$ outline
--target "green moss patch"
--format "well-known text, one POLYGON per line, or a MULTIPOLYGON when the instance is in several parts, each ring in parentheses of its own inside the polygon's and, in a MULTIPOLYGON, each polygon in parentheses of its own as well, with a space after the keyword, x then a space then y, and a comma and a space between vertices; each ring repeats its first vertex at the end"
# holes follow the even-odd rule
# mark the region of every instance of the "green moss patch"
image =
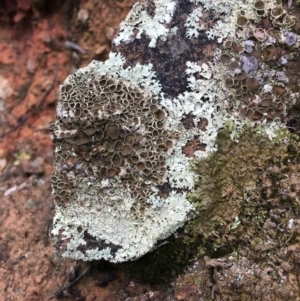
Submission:
POLYGON ((247 125, 239 135, 238 141, 231 141, 229 128, 220 132, 217 139, 218 151, 212 154, 206 159, 192 161, 191 168, 199 174, 196 180, 196 189, 188 195, 189 200, 195 204, 197 217, 186 226, 185 231, 194 239, 200 237, 202 243, 198 248, 198 252, 213 257, 219 257, 237 250, 242 256, 245 252, 253 257, 261 259, 263 255, 270 256, 270 252, 276 253, 277 249, 289 244, 296 239, 295 228, 293 221, 297 220, 299 213, 299 196, 300 144, 297 137, 285 131, 279 133, 277 138, 271 141, 257 129, 252 129, 247 125))

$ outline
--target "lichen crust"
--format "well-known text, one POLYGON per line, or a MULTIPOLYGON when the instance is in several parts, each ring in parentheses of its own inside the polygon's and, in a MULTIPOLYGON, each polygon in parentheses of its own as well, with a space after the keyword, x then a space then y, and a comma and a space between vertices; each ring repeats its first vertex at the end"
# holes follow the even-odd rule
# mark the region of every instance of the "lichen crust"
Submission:
POLYGON ((173 193, 163 199, 159 196, 157 186, 165 183, 168 175, 166 160, 170 155, 178 136, 177 132, 169 130, 166 126, 166 113, 158 103, 152 92, 147 92, 130 82, 118 77, 107 68, 107 64, 95 63, 70 75, 60 87, 60 101, 57 107, 57 121, 51 128, 52 138, 56 144, 55 155, 55 163, 56 171, 52 177, 53 193, 56 204, 56 213, 53 224, 52 235, 68 242, 65 250, 60 250, 62 256, 85 260, 104 259, 114 262, 120 262, 138 258, 153 248, 157 242, 169 236, 187 220, 187 215, 194 207, 185 199, 185 193, 173 193))

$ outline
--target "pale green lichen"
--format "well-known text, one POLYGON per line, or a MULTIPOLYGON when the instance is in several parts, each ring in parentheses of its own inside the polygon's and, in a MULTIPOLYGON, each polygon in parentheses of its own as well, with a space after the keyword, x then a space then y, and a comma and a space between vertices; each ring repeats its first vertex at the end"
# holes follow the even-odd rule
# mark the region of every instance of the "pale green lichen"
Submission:
POLYGON ((135 200, 128 191, 123 191, 117 187, 115 183, 109 183, 105 190, 95 187, 94 182, 91 186, 81 183, 75 193, 78 197, 70 203, 63 207, 57 207, 54 220, 54 226, 51 232, 56 237, 61 230, 64 239, 68 239, 67 249, 62 253, 62 257, 86 260, 96 260, 102 258, 114 262, 121 262, 138 258, 154 248, 156 241, 166 238, 173 233, 175 229, 183 225, 187 218, 187 213, 192 209, 192 205, 186 202, 183 194, 171 194, 168 198, 163 200, 158 197, 153 196, 149 198, 148 202, 151 206, 146 209, 141 220, 138 220, 132 216, 131 211, 132 206, 135 200), (89 249, 84 252, 78 251, 87 244, 84 238, 85 230, 92 234, 95 239, 103 241, 107 244, 112 244, 118 246, 117 251, 113 251, 109 246, 100 250, 99 248, 89 249), (119 197, 119 201, 114 201, 113 197, 119 197), (159 208, 160 215, 156 214, 159 208), (81 231, 77 231, 80 226, 81 231))
POLYGON ((175 10, 176 2, 172 1, 154 0, 155 12, 153 17, 148 14, 144 7, 142 3, 136 3, 127 17, 120 25, 120 31, 118 35, 114 40, 114 44, 118 45, 122 42, 130 41, 130 40, 134 35, 134 30, 139 30, 135 38, 140 39, 143 33, 147 35, 151 39, 148 47, 155 47, 158 39, 165 41, 169 34, 174 32, 174 30, 172 31, 166 26, 171 22, 174 11, 175 10))
POLYGON ((173 186, 192 188, 194 178, 185 176, 188 161, 180 160, 171 152, 176 142, 177 131, 171 128, 165 112, 157 103, 151 91, 159 87, 153 79, 155 75, 147 65, 124 69, 121 56, 112 56, 105 64, 95 62, 69 76, 61 87, 61 95, 57 110, 57 120, 52 129, 52 138, 56 142, 55 157, 56 171, 52 178, 54 199, 57 204, 51 234, 59 239, 60 243, 66 242, 66 248, 59 251, 63 257, 87 260, 105 259, 115 263, 138 258, 154 248, 157 242, 167 238, 186 222, 189 214, 193 209, 193 205, 186 200, 186 193, 177 193, 173 191, 163 199, 158 194, 157 186, 165 183, 169 168, 173 186), (128 76, 145 89, 143 91, 131 82, 124 81, 128 76), (171 165, 176 163, 175 170, 171 165))
POLYGON ((82 72, 87 69, 95 68, 98 74, 104 74, 108 73, 117 77, 123 78, 130 81, 132 84, 140 86, 146 90, 144 91, 152 92, 153 94, 158 96, 161 92, 161 85, 156 79, 155 71, 153 69, 153 65, 151 64, 143 65, 137 64, 133 67, 124 68, 125 60, 120 53, 116 54, 111 52, 108 59, 104 63, 99 61, 93 61, 87 68, 81 68, 82 72))

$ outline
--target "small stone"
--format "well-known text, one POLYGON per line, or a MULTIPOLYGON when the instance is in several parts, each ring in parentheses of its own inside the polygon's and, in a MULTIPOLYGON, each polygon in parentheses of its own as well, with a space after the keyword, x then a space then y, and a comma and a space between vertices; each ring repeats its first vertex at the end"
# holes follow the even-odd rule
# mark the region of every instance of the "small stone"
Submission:
POLYGON ((43 41, 46 43, 50 43, 52 41, 51 36, 47 34, 47 35, 44 36, 43 41))
POLYGON ((107 39, 111 41, 113 40, 115 33, 115 29, 112 27, 107 27, 106 30, 105 34, 107 39))
POLYGON ((129 296, 129 294, 127 290, 125 289, 121 289, 117 294, 117 296, 118 300, 122 301, 127 299, 129 296))
MULTIPOLYGON (((0 75, 0 100, 2 100, 4 101, 5 99, 13 94, 13 90, 10 85, 9 81, 0 75)), ((2 105, 0 105, 0 110, 3 111, 4 107, 2 109, 2 105)))
POLYGON ((140 297, 140 301, 149 301, 150 299, 148 294, 148 293, 141 296, 140 297))
POLYGON ((97 300, 97 296, 96 296, 93 294, 89 294, 85 297, 85 301, 93 301, 97 300))
POLYGON ((27 72, 31 74, 34 74, 36 66, 35 61, 31 58, 30 57, 27 61, 27 72))
POLYGON ((5 158, 1 158, 0 161, 0 172, 2 172, 6 166, 7 164, 7 160, 5 158))
POLYGON ((14 23, 18 23, 23 20, 26 16, 26 13, 21 11, 19 11, 14 17, 13 19, 14 23))
POLYGON ((39 205, 39 203, 32 199, 30 199, 24 204, 24 208, 27 209, 37 209, 39 205))
POLYGON ((83 23, 84 23, 88 20, 89 16, 89 12, 85 9, 81 8, 83 9, 80 9, 77 15, 77 20, 83 23))
POLYGON ((102 45, 96 45, 95 51, 94 51, 96 55, 100 55, 101 54, 106 50, 106 46, 102 45))
POLYGON ((34 281, 38 284, 40 284, 42 282, 43 278, 41 275, 35 275, 34 277, 34 281))
POLYGON ((20 165, 23 172, 27 174, 43 174, 44 172, 44 162, 43 158, 39 157, 37 157, 37 158, 33 160, 23 159, 21 160, 20 165))

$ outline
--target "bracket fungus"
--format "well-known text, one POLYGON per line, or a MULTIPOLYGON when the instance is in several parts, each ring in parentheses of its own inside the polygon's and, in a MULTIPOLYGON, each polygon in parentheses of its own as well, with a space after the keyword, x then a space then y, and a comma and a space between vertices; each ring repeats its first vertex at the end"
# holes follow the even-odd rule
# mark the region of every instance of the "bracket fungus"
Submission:
POLYGON ((72 73, 61 86, 56 121, 51 127, 51 137, 55 145, 55 171, 51 180, 56 209, 51 232, 58 252, 62 257, 86 260, 104 259, 113 262, 119 262, 137 259, 153 249, 175 232, 197 213, 197 204, 187 198, 187 194, 195 189, 195 179, 201 176, 189 166, 192 160, 207 158, 210 153, 218 151, 216 141, 219 131, 230 123, 231 127, 230 139, 234 140, 237 132, 247 124, 257 127, 271 140, 284 125, 284 118, 288 107, 298 95, 290 89, 285 71, 279 62, 284 53, 280 49, 283 30, 291 53, 298 47, 297 40, 288 26, 278 24, 292 17, 274 1, 229 0, 227 5, 221 5, 222 0, 181 0, 177 1, 149 0, 138 2, 120 26, 120 31, 114 40, 109 59, 105 62, 94 61, 89 65, 72 73), (261 14, 271 19, 273 33, 258 26, 261 14), (156 7, 149 13, 148 6, 156 7), (214 14, 206 14, 207 10, 214 14))

